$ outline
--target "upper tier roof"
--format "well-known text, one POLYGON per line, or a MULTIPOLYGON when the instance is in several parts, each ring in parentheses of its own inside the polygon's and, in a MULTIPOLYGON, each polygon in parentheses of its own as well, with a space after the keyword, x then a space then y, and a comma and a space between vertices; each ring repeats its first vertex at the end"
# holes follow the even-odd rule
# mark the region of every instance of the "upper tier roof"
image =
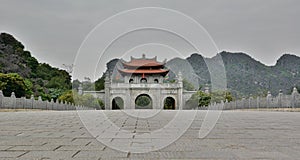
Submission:
POLYGON ((122 73, 129 74, 161 74, 165 75, 170 71, 167 69, 162 69, 150 70, 136 69, 138 70, 123 69, 118 70, 122 73))
POLYGON ((166 61, 166 60, 163 62, 158 62, 157 59, 156 55, 154 58, 147 58, 146 59, 145 54, 143 54, 142 58, 137 58, 131 57, 131 60, 128 62, 127 62, 122 59, 121 60, 121 61, 124 66, 133 67, 139 67, 143 66, 150 67, 162 66, 165 65, 166 61))

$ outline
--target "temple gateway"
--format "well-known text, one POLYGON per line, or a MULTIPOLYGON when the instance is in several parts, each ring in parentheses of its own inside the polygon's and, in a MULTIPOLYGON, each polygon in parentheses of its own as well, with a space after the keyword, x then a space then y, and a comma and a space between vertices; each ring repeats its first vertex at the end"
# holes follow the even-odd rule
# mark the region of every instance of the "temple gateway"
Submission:
POLYGON ((101 92, 87 91, 83 91, 83 95, 89 93, 101 99, 105 102, 105 110, 126 109, 169 109, 178 110, 185 109, 185 103, 191 96, 196 91, 184 91, 183 88, 182 75, 179 71, 176 76, 176 79, 171 82, 165 80, 169 70, 165 67, 166 61, 160 62, 157 61, 157 57, 151 58, 146 58, 144 53, 141 58, 137 58, 131 57, 131 60, 128 62, 122 59, 117 64, 114 72, 118 75, 114 77, 111 75, 106 74, 105 83, 105 90, 101 92))

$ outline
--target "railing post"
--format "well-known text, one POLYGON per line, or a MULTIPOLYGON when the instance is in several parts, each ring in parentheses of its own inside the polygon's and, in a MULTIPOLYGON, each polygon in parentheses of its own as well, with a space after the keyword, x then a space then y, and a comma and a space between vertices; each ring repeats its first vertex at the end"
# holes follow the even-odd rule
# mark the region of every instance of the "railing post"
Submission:
POLYGON ((37 105, 38 104, 36 108, 37 109, 43 109, 42 104, 42 99, 40 95, 38 98, 38 99, 37 103, 38 101, 37 105))
POLYGON ((35 96, 31 95, 31 109, 35 108, 34 107, 34 97, 35 96))
POLYGON ((66 108, 67 106, 66 110, 70 110, 69 109, 70 102, 67 102, 67 104, 66 108))
POLYGON ((257 109, 261 108, 260 107, 260 97, 258 95, 257 100, 257 109))
POLYGON ((249 110, 252 106, 252 102, 253 98, 251 93, 249 99, 249 110))
POLYGON ((23 97, 22 100, 22 108, 25 109, 26 103, 26 97, 23 97))
POLYGON ((53 110, 58 110, 58 108, 59 102, 57 98, 53 105, 53 110))
POLYGON ((292 107, 293 108, 297 107, 295 106, 296 104, 296 95, 299 94, 296 87, 294 87, 293 90, 291 97, 292 95, 291 99, 292 107))
POLYGON ((13 109, 16 109, 16 97, 14 92, 12 92, 11 95, 12 105, 13 109))
POLYGON ((234 109, 237 109, 237 100, 236 101, 235 99, 234 106, 235 104, 234 109))
POLYGON ((54 106, 53 102, 54 103, 53 97, 50 102, 51 109, 50 107, 49 110, 53 110, 53 104, 54 106))
POLYGON ((246 100, 244 96, 242 99, 242 109, 245 109, 246 107, 245 100, 246 100))
POLYGON ((271 93, 272 92, 268 91, 267 100, 267 108, 270 108, 270 101, 272 97, 271 93))
POLYGON ((282 106, 282 98, 283 94, 282 90, 279 90, 278 99, 278 108, 281 108, 282 106))
POLYGON ((2 90, 0 90, 0 108, 4 108, 3 103, 4 99, 3 101, 4 98, 2 90))
POLYGON ((229 103, 227 99, 225 101, 224 107, 223 105, 223 110, 228 110, 229 108, 229 103))

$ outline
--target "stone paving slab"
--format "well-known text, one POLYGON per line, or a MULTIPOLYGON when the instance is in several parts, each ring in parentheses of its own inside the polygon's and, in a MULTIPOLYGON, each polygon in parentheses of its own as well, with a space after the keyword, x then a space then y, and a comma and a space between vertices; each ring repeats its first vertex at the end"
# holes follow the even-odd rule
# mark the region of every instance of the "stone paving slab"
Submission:
POLYGON ((172 138, 172 132, 176 132, 181 125, 176 125, 160 136, 154 135, 150 138, 146 138, 145 134, 149 134, 163 127, 170 122, 177 112, 171 111, 163 111, 155 118, 141 119, 124 115, 121 111, 94 111, 100 114, 105 112, 107 119, 99 116, 90 123, 96 123, 96 127, 103 127, 110 128, 113 126, 105 124, 105 121, 115 122, 120 129, 112 132, 105 132, 105 128, 101 133, 97 133, 98 138, 106 137, 105 142, 112 144, 128 146, 129 150, 124 152, 113 149, 98 141, 89 130, 97 131, 97 128, 86 128, 78 115, 77 111, 47 111, 39 112, 33 111, 31 112, 0 112, 0 160, 9 159, 19 159, 23 160, 38 159, 97 159, 95 160, 104 159, 294 159, 299 159, 300 155, 300 112, 233 111, 223 111, 216 125, 209 135, 203 139, 198 138, 200 128, 206 113, 205 111, 188 111, 191 112, 197 112, 196 117, 186 132, 177 140, 163 148, 146 153, 134 153, 130 151, 130 147, 136 147, 141 149, 146 148, 156 149, 155 144, 164 142, 172 138), (119 132, 122 130, 127 132, 119 132))
POLYGON ((17 158, 25 154, 27 152, 21 151, 1 151, 0 158, 17 158))

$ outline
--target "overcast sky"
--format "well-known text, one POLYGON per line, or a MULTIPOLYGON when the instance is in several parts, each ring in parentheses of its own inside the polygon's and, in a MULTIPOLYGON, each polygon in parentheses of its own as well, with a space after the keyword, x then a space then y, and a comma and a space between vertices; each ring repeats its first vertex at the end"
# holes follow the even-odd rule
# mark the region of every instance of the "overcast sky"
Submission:
MULTIPOLYGON (((216 1, 210 0, 204 1, 164 0, 153 0, 149 1, 137 0, 129 0, 117 1, 113 0, 103 1, 97 0, 91 1, 59 0, 39 1, 29 0, 25 1, 3 0, 0 6, 0 31, 9 33, 13 35, 25 45, 26 49, 30 51, 39 61, 48 63, 56 67, 62 67, 62 64, 73 64, 79 48, 86 36, 100 23, 104 20, 120 12, 131 9, 142 7, 159 7, 172 9, 183 13, 194 19, 206 29, 220 51, 224 50, 234 52, 245 52, 257 60, 268 65, 274 65, 279 57, 284 53, 291 53, 300 56, 300 23, 299 19, 300 15, 300 1, 296 0, 242 0, 222 0, 216 1)), ((127 48, 122 50, 115 50, 114 52, 123 52, 128 51, 127 55, 131 55, 130 50, 133 52, 145 52, 150 56, 154 56, 153 52, 158 50, 170 53, 175 50, 170 47, 160 45, 162 41, 167 42, 172 35, 161 36, 158 31, 147 31, 147 40, 151 34, 151 41, 141 41, 145 43, 159 42, 156 44, 151 44, 148 50, 143 49, 141 42, 131 46, 127 43, 146 36, 138 32, 123 38, 123 43, 118 48, 127 44, 127 48)), ((186 48, 179 52, 186 52, 185 56, 194 51, 178 41, 175 45, 179 48, 186 48)), ((165 58, 171 58, 172 54, 160 55, 157 57, 161 60, 165 58)), ((76 77, 81 79, 85 76, 91 76, 81 71, 76 77)), ((120 56, 109 52, 107 58, 114 58, 120 56)), ((119 26, 127 25, 127 21, 122 21, 119 26)), ((157 23, 163 21, 158 16, 157 23)), ((112 38, 103 36, 102 39, 112 38)), ((99 62, 104 64, 105 59, 99 62)), ((116 28, 111 28, 112 32, 116 28)), ((148 18, 143 20, 150 21, 148 18)), ((121 55, 126 53, 118 53, 121 55)), ((116 45, 121 42, 116 42, 116 45)))

